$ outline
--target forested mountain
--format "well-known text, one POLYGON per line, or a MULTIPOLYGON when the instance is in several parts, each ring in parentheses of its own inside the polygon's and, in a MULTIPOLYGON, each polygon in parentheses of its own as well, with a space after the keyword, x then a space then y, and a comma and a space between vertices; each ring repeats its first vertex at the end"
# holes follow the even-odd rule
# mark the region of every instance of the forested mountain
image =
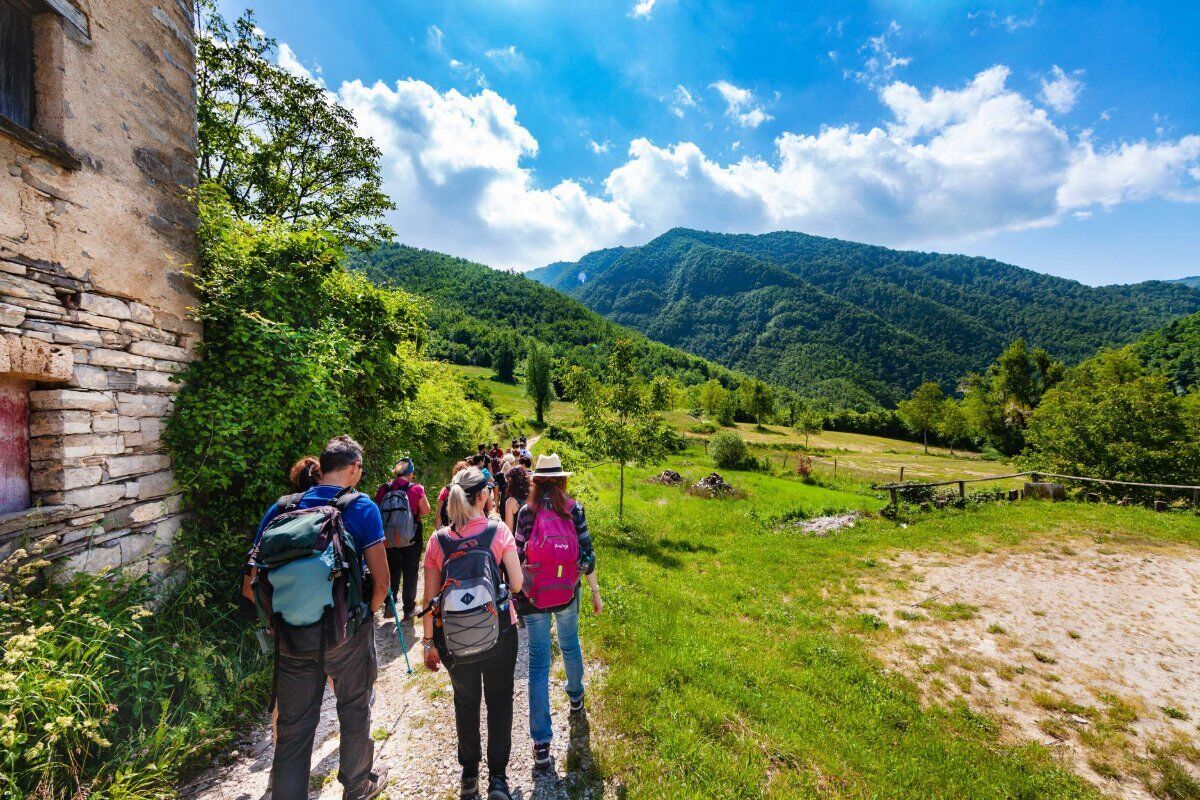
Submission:
POLYGON ((1092 287, 984 258, 902 251, 792 232, 746 235, 673 229, 642 247, 598 250, 573 263, 558 263, 530 272, 529 276, 575 296, 591 308, 646 335, 806 394, 853 406, 896 401, 924 381, 935 380, 950 388, 963 374, 983 368, 1018 336, 1072 364, 1106 346, 1121 345, 1178 317, 1200 310, 1200 292, 1183 284, 1155 281, 1126 286, 1092 287))
POLYGON ((352 267, 361 270, 377 284, 402 288, 427 300, 424 308, 430 331, 426 355, 456 363, 491 366, 501 343, 513 340, 519 350, 528 337, 549 345, 562 362, 600 370, 612 342, 621 337, 632 340, 640 371, 648 377, 665 373, 689 385, 715 377, 736 385, 742 378, 729 369, 679 349, 647 339, 644 335, 609 321, 566 294, 547 287, 520 274, 495 270, 487 266, 433 251, 389 243, 368 254, 359 253, 352 257, 352 267))
POLYGON ((1200 276, 1190 276, 1192 277, 1187 277, 1171 280, 1170 283, 1179 283, 1194 288, 1200 288, 1200 276))
POLYGON ((1167 376, 1175 390, 1181 393, 1189 391, 1200 384, 1200 314, 1194 314, 1173 322, 1138 339, 1131 347, 1147 369, 1153 372, 1167 376))

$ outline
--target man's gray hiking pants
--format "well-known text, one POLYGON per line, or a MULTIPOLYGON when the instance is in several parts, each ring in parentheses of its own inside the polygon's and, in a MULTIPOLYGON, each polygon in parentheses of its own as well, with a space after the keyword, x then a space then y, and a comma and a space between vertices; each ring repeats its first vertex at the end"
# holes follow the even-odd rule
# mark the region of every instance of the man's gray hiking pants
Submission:
MULTIPOLYGON (((281 639, 277 665, 276 687, 278 716, 276 742, 272 770, 272 800, 307 800, 312 752, 327 676, 332 679, 340 728, 340 759, 338 780, 343 784, 343 797, 353 800, 369 785, 375 745, 370 735, 370 713, 377 670, 373 616, 362 624, 356 635, 338 647, 326 649, 323 670, 320 665, 319 648, 292 651, 287 647, 286 638, 281 639)), ((312 643, 296 641, 303 648, 312 643)))

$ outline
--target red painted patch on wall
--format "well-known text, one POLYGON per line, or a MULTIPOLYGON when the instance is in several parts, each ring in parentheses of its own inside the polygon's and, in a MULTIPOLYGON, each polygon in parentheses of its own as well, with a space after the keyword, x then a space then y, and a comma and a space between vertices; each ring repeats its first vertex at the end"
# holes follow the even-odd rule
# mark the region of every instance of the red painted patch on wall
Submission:
POLYGON ((28 424, 28 383, 21 380, 0 376, 0 514, 29 508, 30 502, 28 424))

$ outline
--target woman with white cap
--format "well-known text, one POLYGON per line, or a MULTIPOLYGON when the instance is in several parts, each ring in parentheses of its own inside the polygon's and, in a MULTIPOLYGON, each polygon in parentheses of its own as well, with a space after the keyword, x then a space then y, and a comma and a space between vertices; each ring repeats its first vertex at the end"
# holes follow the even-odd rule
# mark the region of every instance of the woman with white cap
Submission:
POLYGON ((532 487, 527 501, 517 514, 515 536, 524 574, 524 591, 516 597, 517 611, 524 619, 528 636, 529 665, 528 680, 530 711, 530 731, 534 746, 535 770, 546 771, 554 766, 549 752, 553 734, 549 698, 552 622, 556 628, 567 677, 566 690, 572 715, 584 710, 584 669, 578 631, 580 576, 586 576, 591 590, 591 601, 594 614, 602 613, 603 605, 595 569, 595 556, 582 505, 567 494, 567 479, 572 473, 563 470, 558 454, 540 455, 532 474, 532 487))

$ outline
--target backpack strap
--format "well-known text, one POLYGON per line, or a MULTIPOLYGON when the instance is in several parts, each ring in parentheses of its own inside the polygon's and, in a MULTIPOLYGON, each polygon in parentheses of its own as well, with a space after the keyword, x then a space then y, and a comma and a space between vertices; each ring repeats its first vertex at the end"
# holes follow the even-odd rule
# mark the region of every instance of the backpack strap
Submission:
POLYGON ((299 492, 280 497, 276 503, 280 514, 297 507, 300 500, 304 495, 304 492, 299 492))
POLYGON ((343 513, 344 513, 351 503, 360 497, 365 496, 351 487, 345 487, 336 494, 327 504, 333 506, 343 513))

